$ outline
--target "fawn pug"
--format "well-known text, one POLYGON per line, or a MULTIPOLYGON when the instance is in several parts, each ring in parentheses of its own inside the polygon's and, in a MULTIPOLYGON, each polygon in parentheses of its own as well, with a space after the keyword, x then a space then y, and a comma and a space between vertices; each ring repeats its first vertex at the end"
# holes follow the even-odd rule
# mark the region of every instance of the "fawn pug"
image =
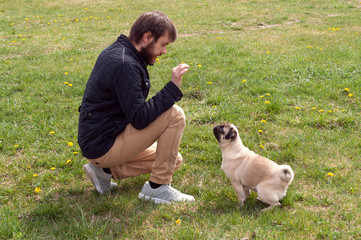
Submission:
POLYGON ((276 206, 281 204, 278 202, 285 196, 288 186, 292 181, 294 177, 294 173, 290 166, 286 165, 280 165, 268 159, 257 154, 244 146, 239 136, 237 127, 230 123, 226 123, 217 125, 213 128, 213 132, 220 146, 222 154, 222 169, 231 182, 237 194, 238 200, 241 206, 243 206, 247 197, 250 195, 250 190, 257 192, 258 197, 257 199, 270 205, 270 206, 262 210, 263 211, 271 209, 276 206))

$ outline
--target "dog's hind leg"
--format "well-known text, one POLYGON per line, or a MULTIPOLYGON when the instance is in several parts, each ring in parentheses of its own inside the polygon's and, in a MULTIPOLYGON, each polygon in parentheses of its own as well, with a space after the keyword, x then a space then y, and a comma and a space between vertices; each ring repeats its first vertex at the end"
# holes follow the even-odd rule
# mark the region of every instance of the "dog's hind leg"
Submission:
POLYGON ((277 206, 282 205, 278 202, 274 204, 273 204, 268 207, 265 208, 261 210, 262 212, 270 210, 277 206))
POLYGON ((281 205, 279 201, 279 197, 278 196, 274 191, 273 189, 269 189, 266 185, 265 187, 257 187, 257 192, 258 196, 257 199, 261 201, 270 205, 270 206, 262 210, 262 211, 266 211, 271 209, 275 207, 281 205))

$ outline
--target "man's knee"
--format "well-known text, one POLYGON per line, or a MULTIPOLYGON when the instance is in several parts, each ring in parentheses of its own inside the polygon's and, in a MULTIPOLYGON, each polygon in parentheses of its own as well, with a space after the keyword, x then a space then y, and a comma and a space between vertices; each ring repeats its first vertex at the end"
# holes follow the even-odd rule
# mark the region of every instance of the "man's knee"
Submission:
POLYGON ((175 120, 178 122, 179 122, 185 126, 185 122, 186 122, 184 110, 179 106, 177 105, 173 105, 171 109, 172 113, 172 116, 173 114, 175 120))

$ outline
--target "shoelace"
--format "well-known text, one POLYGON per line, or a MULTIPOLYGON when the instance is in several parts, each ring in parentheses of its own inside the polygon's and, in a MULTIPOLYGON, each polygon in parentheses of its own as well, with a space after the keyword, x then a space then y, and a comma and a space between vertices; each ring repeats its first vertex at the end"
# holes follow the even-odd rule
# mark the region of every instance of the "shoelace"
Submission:
POLYGON ((169 187, 171 191, 177 195, 182 195, 182 193, 176 189, 171 186, 171 184, 168 184, 169 187))

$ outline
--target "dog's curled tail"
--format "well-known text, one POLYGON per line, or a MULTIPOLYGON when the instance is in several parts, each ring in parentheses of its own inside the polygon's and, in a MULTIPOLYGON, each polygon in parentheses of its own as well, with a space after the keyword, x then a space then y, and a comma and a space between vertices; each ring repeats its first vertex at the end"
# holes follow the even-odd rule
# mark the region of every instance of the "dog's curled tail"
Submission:
POLYGON ((291 167, 287 165, 280 165, 278 172, 279 176, 280 177, 282 181, 289 182, 293 181, 294 173, 291 167))

